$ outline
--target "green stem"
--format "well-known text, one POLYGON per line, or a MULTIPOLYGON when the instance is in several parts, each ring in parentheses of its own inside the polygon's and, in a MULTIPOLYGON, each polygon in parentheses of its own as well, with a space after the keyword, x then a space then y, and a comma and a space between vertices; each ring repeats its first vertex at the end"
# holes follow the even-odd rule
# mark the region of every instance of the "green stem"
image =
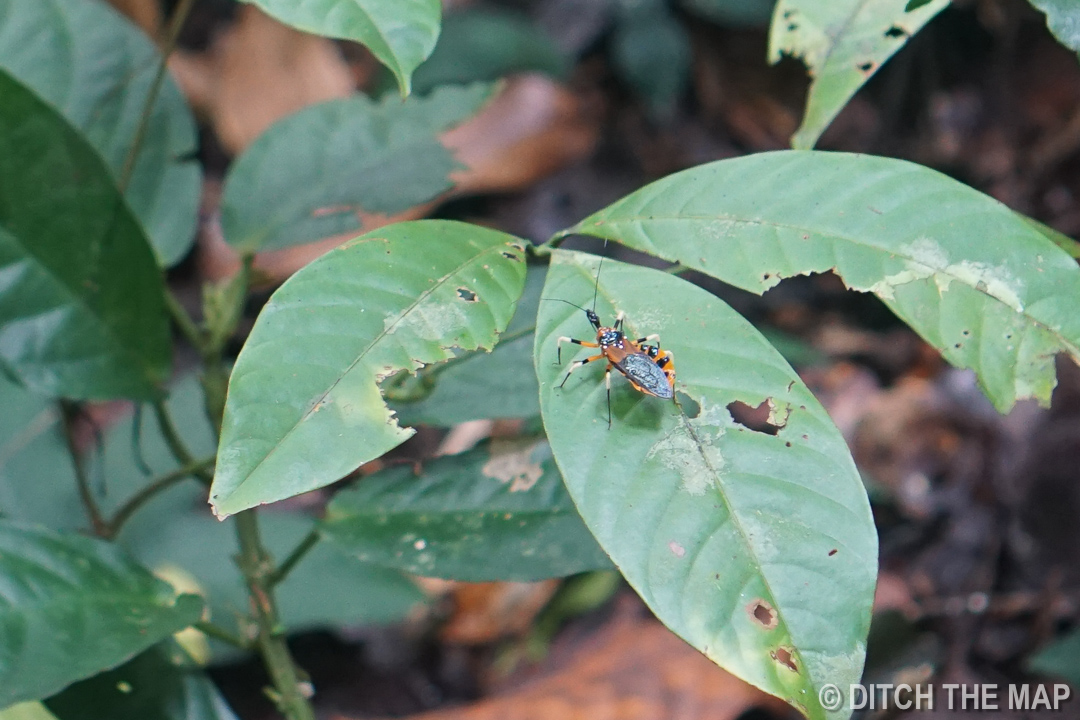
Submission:
POLYGON ((275 573, 271 559, 261 542, 256 511, 252 509, 238 513, 235 517, 238 538, 241 551, 238 562, 247 584, 258 631, 257 643, 265 665, 274 683, 274 697, 280 710, 290 720, 314 720, 315 716, 308 699, 310 692, 309 683, 300 679, 299 670, 288 649, 280 625, 274 600, 271 579, 275 573))
POLYGON ((194 628, 209 637, 221 641, 238 648, 246 650, 250 650, 252 646, 251 642, 245 638, 209 621, 202 621, 195 624, 194 628))
POLYGON ((62 417, 65 441, 73 466, 80 500, 87 514, 93 533, 101 538, 107 536, 108 527, 94 498, 78 447, 75 436, 74 424, 80 413, 77 405, 71 401, 61 400, 60 405, 62 417))
MULTIPOLYGON (((198 464, 186 446, 172 420, 167 408, 162 400, 157 400, 152 405, 157 422, 168 447, 176 460, 184 467, 193 467, 198 464)), ((193 469, 191 473, 207 484, 211 483, 213 476, 206 466, 193 469)))
POLYGON ((284 580, 293 568, 307 553, 317 545, 321 538, 321 535, 317 529, 313 529, 302 539, 286 558, 270 575, 268 579, 269 584, 272 588, 284 580))
POLYGON ((167 287, 164 292, 164 297, 168 311, 183 336, 187 339, 189 343, 203 354, 206 341, 202 332, 172 292, 167 287))
POLYGON ((153 110, 167 71, 167 60, 177 45, 180 32, 189 13, 194 4, 194 0, 180 0, 170 19, 157 70, 143 106, 137 128, 131 145, 126 156, 118 184, 121 194, 125 193, 131 180, 140 150, 145 140, 153 110))
POLYGON ((190 477, 198 477, 199 473, 207 470, 214 464, 214 458, 210 457, 195 461, 155 479, 134 495, 117 510, 112 520, 105 523, 105 532, 103 536, 110 539, 115 537, 129 518, 147 502, 161 492, 177 483, 190 477))

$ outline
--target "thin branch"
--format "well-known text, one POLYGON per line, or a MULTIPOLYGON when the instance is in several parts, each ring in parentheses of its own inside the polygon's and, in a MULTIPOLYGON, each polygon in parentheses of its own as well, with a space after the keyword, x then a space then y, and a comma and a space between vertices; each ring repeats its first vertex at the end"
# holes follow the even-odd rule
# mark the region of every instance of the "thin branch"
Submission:
POLYGON ((112 538, 116 536, 130 517, 147 502, 160 493, 177 483, 190 477, 198 477, 198 473, 205 470, 213 465, 215 458, 209 457, 191 463, 166 474, 152 481, 133 496, 117 510, 112 520, 105 524, 105 538, 112 538))
POLYGON ((288 575, 296 564, 312 549, 316 546, 321 538, 321 534, 314 528, 302 539, 286 558, 267 578, 267 583, 270 587, 274 587, 283 581, 288 575))
POLYGON ((167 310, 183 336, 187 339, 190 344, 199 351, 202 356, 205 352, 206 340, 203 333, 170 289, 165 288, 164 294, 167 310))
POLYGON ((246 650, 252 649, 253 643, 248 639, 243 637, 209 621, 201 621, 192 626, 197 630, 209 637, 226 643, 235 647, 246 650))
POLYGON ((106 536, 108 528, 102 517, 101 512, 93 496, 89 480, 83 464, 76 439, 74 426, 80 414, 78 407, 75 403, 61 399, 60 404, 65 441, 73 466, 80 500, 86 512, 94 534, 102 537, 106 536))
POLYGON ((131 145, 126 156, 118 184, 121 194, 125 193, 132 177, 139 153, 145 140, 153 110, 166 74, 168 58, 177 46, 180 32, 189 13, 194 4, 194 0, 180 0, 170 19, 161 53, 160 62, 143 106, 137 128, 131 145))
POLYGON ((273 592, 269 579, 274 573, 272 562, 261 541, 256 511, 251 509, 238 513, 235 518, 240 551, 238 563, 246 581, 258 631, 257 641, 261 656, 274 684, 272 695, 282 713, 290 720, 315 720, 314 712, 308 699, 311 693, 310 683, 301 679, 301 674, 286 644, 277 613, 273 592))
POLYGON ((152 405, 156 419, 164 439, 175 459, 184 467, 192 467, 191 474, 209 485, 214 476, 208 470, 208 466, 200 466, 189 451, 174 424, 167 408, 163 400, 156 400, 152 405))

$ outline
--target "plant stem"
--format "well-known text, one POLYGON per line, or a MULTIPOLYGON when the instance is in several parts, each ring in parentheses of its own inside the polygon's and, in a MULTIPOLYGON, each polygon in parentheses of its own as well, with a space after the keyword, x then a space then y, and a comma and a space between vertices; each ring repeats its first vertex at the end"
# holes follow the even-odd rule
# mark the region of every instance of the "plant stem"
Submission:
POLYGON ((180 0, 170 19, 161 51, 161 57, 153 80, 142 109, 139 121, 132 143, 125 158, 118 184, 121 194, 125 192, 131 180, 139 153, 149 128, 149 122, 167 70, 167 60, 177 45, 180 32, 189 13, 194 4, 194 0, 180 0))
POLYGON ((210 457, 195 461, 155 479, 135 494, 117 510, 112 520, 105 523, 103 536, 108 539, 114 538, 119 532, 126 521, 143 505, 158 494, 180 481, 190 477, 198 477, 199 473, 207 470, 214 462, 214 458, 210 457))
POLYGON ((245 638, 209 621, 202 621, 195 624, 194 628, 209 637, 221 641, 238 648, 246 650, 250 650, 252 646, 251 642, 245 638))
POLYGON ((284 580, 296 564, 312 549, 317 545, 321 538, 321 535, 317 529, 313 529, 303 538, 280 565, 269 575, 268 580, 270 587, 274 587, 284 580))
POLYGON ((102 537, 107 536, 108 528, 94 498, 81 456, 75 436, 74 424, 79 415, 79 410, 77 405, 71 401, 61 400, 60 404, 65 441, 73 466, 80 500, 86 512, 91 525, 92 532, 97 536, 102 537))
POLYGON ((260 539, 256 510, 252 509, 238 513, 235 517, 238 538, 241 551, 238 562, 247 584, 258 631, 257 643, 265 665, 274 683, 274 696, 280 710, 290 720, 315 720, 314 712, 308 700, 310 690, 306 681, 300 679, 299 670, 291 656, 280 628, 273 596, 271 578, 275 573, 271 560, 260 539))
POLYGON ((164 439, 175 459, 181 464, 182 468, 191 468, 189 473, 208 485, 212 482, 213 475, 209 470, 209 463, 201 463, 194 458, 188 449, 175 426, 164 402, 158 399, 152 405, 156 419, 164 439))
POLYGON ((204 354, 205 336, 169 288, 165 288, 164 294, 167 310, 185 339, 202 354, 204 354))

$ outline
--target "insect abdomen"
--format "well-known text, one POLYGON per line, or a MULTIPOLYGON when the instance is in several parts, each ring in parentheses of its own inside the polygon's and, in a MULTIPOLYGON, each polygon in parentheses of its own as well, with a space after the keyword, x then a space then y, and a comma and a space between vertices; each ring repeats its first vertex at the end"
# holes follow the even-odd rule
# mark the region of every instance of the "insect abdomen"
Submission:
POLYGON ((645 393, 664 399, 669 399, 673 397, 673 391, 664 372, 653 360, 643 353, 633 353, 628 355, 615 365, 621 372, 645 393))

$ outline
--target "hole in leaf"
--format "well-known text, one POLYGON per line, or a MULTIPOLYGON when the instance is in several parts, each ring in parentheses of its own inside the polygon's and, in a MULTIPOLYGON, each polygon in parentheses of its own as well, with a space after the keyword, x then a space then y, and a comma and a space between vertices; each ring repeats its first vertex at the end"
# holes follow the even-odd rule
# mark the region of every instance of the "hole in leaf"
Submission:
POLYGON ((467 302, 477 302, 477 294, 464 287, 459 287, 457 290, 457 295, 463 300, 467 302))
POLYGON ((765 629, 770 630, 774 629, 778 623, 778 617, 776 611, 769 603, 762 599, 756 599, 746 606, 747 611, 753 621, 765 629))
POLYGON ((513 253, 504 251, 501 254, 508 259, 516 261, 521 261, 521 258, 517 255, 513 253))
POLYGON ((834 548, 829 551, 828 555, 831 557, 837 554, 838 550, 839 549, 834 548))
POLYGON ((774 417, 774 408, 771 399, 766 399, 755 407, 741 401, 733 401, 727 405, 727 409, 735 422, 753 431, 776 436, 786 423, 776 423, 774 417))
POLYGON ((885 37, 892 38, 899 38, 907 36, 908 32, 903 28, 897 25, 893 25, 884 33, 885 37))
POLYGON ((862 72, 866 74, 870 74, 875 68, 875 64, 872 62, 865 62, 856 66, 862 72))
POLYGON ((700 406, 692 397, 680 392, 676 392, 676 399, 678 404, 688 419, 693 419, 698 417, 701 410, 700 406))
POLYGON ((782 646, 770 653, 770 657, 793 672, 798 673, 799 670, 794 658, 792 651, 788 648, 782 646))
POLYGON ((799 27, 797 23, 790 23, 787 28, 789 32, 795 32, 799 29, 797 28, 799 27))

